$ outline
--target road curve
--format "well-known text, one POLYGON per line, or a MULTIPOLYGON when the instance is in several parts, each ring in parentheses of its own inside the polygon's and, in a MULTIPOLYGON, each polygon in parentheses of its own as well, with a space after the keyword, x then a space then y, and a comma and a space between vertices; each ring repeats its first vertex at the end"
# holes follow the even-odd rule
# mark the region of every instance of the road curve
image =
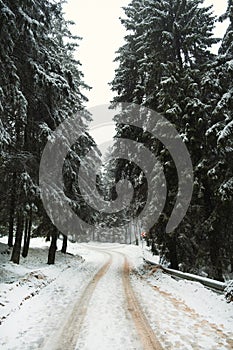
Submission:
MULTIPOLYGON (((122 298, 122 307, 118 309, 118 319, 121 320, 128 314, 128 322, 127 330, 129 338, 135 337, 135 344, 129 342, 128 346, 133 349, 142 350, 161 350, 163 349, 155 335, 141 307, 130 282, 130 265, 125 254, 116 251, 115 249, 107 251, 93 247, 88 247, 89 249, 98 251, 108 256, 107 262, 101 267, 88 284, 74 305, 68 318, 60 332, 47 342, 43 348, 45 350, 72 350, 79 348, 83 342, 88 341, 85 334, 85 330, 88 326, 87 316, 90 309, 93 313, 93 300, 98 303, 98 296, 96 299, 97 285, 98 283, 98 290, 109 289, 110 285, 116 293, 116 286, 118 286, 118 293, 114 297, 115 303, 117 298, 122 298)), ((102 309, 110 309, 114 306, 105 302, 106 306, 102 305, 102 309)), ((100 308, 98 316, 101 317, 100 308)), ((107 321, 111 324, 111 318, 107 321)), ((116 332, 119 330, 116 328, 116 332)))

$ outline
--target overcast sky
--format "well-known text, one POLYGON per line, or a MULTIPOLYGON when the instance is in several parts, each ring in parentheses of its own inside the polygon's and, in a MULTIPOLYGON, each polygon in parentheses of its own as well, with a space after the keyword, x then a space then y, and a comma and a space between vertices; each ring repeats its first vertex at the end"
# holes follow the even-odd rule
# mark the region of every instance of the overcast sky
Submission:
MULTIPOLYGON (((124 28, 121 24, 119 17, 125 15, 121 7, 126 5, 131 1, 127 0, 68 0, 65 10, 67 18, 75 21, 76 25, 71 28, 73 33, 83 37, 77 55, 82 64, 82 70, 85 76, 85 82, 89 85, 93 87, 91 91, 85 93, 89 99, 88 107, 90 107, 104 103, 109 103, 112 97, 112 93, 108 84, 114 77, 114 70, 117 66, 113 62, 115 55, 115 51, 124 43, 123 38, 125 34, 124 28)), ((205 0, 205 5, 213 4, 216 14, 219 15, 225 12, 227 0, 205 0)), ((225 24, 218 24, 216 31, 217 36, 223 36, 226 26, 225 24)))

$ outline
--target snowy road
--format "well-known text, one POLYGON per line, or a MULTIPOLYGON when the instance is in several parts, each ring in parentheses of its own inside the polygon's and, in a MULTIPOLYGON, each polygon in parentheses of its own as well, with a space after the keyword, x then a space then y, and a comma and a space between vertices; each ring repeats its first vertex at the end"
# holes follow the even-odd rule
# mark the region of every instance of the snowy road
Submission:
POLYGON ((99 282, 94 292, 87 311, 86 319, 84 323, 76 346, 76 350, 81 349, 88 350, 101 349, 105 350, 110 349, 142 349, 149 350, 153 349, 158 350, 162 349, 145 317, 131 286, 129 276, 130 270, 128 261, 125 255, 117 252, 109 251, 111 261, 111 265, 105 274, 99 282))
MULTIPOLYGON (((93 350, 100 349, 104 350, 115 349, 133 349, 158 350, 162 349, 145 317, 132 288, 129 277, 130 269, 127 257, 122 253, 111 251, 108 252, 98 249, 103 255, 108 257, 108 259, 88 284, 81 296, 77 301, 61 332, 54 336, 44 345, 44 349, 65 350, 79 349, 88 350, 93 350)), ((97 248, 89 248, 95 251, 97 248)))
POLYGON ((191 309, 168 293, 163 292, 135 274, 130 274, 130 265, 129 260, 123 249, 112 249, 108 251, 92 247, 88 248, 108 256, 108 260, 88 284, 67 322, 60 337, 56 337, 58 342, 45 345, 45 349, 61 350, 65 349, 86 350, 107 350, 112 349, 116 350, 127 349, 145 350, 176 349, 204 349, 221 350, 232 349, 231 335, 225 333, 212 324, 203 319, 191 309))
MULTIPOLYGON (((166 292, 159 286, 154 286, 147 274, 143 276, 137 273, 137 268, 141 263, 140 249, 122 245, 105 245, 98 244, 97 246, 85 245, 79 245, 78 253, 86 259, 83 263, 69 261, 68 268, 63 270, 57 278, 41 290, 39 294, 27 300, 4 321, 0 328, 0 349, 5 350, 31 350, 35 349, 48 350, 141 350, 175 349, 180 350, 228 350, 233 348, 233 331, 220 325, 215 324, 203 317, 171 292, 166 292)), ((44 267, 43 273, 50 270, 54 267, 44 267)))

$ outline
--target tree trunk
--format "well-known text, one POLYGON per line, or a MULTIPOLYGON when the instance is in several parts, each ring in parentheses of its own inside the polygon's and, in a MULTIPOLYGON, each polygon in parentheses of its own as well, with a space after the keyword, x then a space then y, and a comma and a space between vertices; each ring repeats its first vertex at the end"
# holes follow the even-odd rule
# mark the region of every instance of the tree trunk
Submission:
POLYGON ((233 259, 232 257, 230 261, 231 267, 231 273, 233 273, 233 259))
POLYGON ((128 244, 128 230, 126 225, 125 228, 125 244, 128 244))
MULTIPOLYGON (((209 232, 208 240, 209 244, 209 251, 212 268, 213 274, 212 272, 212 277, 220 281, 224 281, 223 276, 222 265, 220 253, 222 244, 221 231, 221 226, 219 230, 218 227, 219 226, 217 222, 215 222, 213 226, 214 226, 214 231, 209 232)), ((218 212, 218 207, 214 207, 214 206, 211 201, 212 195, 212 193, 209 186, 208 181, 203 181, 203 182, 205 189, 204 196, 206 211, 206 215, 208 219, 214 211, 218 212)))
POLYGON ((28 218, 26 218, 24 228, 24 242, 23 246, 22 255, 24 257, 26 257, 25 253, 25 249, 27 240, 28 230, 28 218))
POLYGON ((13 212, 11 211, 10 210, 9 224, 8 239, 8 246, 11 247, 13 246, 13 239, 14 223, 14 210, 13 212))
POLYGON ((48 242, 50 241, 50 235, 49 232, 46 236, 46 237, 45 241, 48 242))
POLYGON ((57 247, 57 235, 58 237, 57 233, 54 233, 50 236, 52 237, 50 246, 48 254, 48 264, 50 265, 55 263, 55 258, 57 247))
POLYGON ((8 240, 8 246, 11 247, 13 246, 13 241, 14 223, 15 208, 15 204, 16 182, 16 173, 13 173, 12 180, 11 195, 9 213, 9 223, 8 240))
POLYGON ((17 226, 16 231, 15 242, 13 248, 11 259, 11 261, 19 265, 20 257, 21 246, 23 234, 23 227, 24 225, 23 218, 22 214, 18 214, 17 219, 17 226))
POLYGON ((170 268, 178 270, 178 264, 177 249, 176 240, 176 236, 175 234, 170 238, 169 239, 168 246, 169 252, 170 268))
POLYGON ((68 240, 66 235, 63 235, 63 242, 61 252, 65 254, 67 250, 67 240, 68 240))
POLYGON ((151 250, 153 255, 159 254, 158 253, 158 251, 157 251, 155 243, 154 238, 152 238, 151 243, 151 250))
POLYGON ((223 274, 222 265, 220 254, 220 247, 219 236, 218 232, 211 232, 209 235, 209 242, 210 258, 212 265, 212 270, 213 272, 212 277, 217 280, 223 282, 224 282, 223 274))
POLYGON ((32 224, 32 213, 30 213, 30 218, 26 220, 25 230, 24 235, 24 243, 22 255, 24 258, 27 257, 29 249, 30 243, 31 232, 32 224))

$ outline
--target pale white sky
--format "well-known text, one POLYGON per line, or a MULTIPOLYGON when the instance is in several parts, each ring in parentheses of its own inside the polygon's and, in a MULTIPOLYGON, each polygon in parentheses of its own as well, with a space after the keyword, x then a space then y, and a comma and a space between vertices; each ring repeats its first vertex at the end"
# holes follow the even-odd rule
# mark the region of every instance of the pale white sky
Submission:
POLYGON ((114 77, 114 70, 116 66, 112 62, 115 56, 115 51, 123 44, 124 28, 120 22, 119 17, 123 15, 122 7, 128 4, 130 0, 68 0, 68 4, 64 7, 67 14, 67 18, 74 20, 76 24, 72 32, 84 38, 80 42, 80 46, 77 57, 82 62, 82 70, 85 76, 85 82, 89 85, 93 87, 91 91, 85 93, 89 99, 88 108, 103 103, 109 103, 111 96, 110 88, 108 84, 114 77))
MULTIPOLYGON (((85 95, 89 98, 88 107, 92 107, 100 104, 109 103, 113 96, 111 92, 108 84, 114 77, 114 69, 118 66, 113 63, 115 56, 115 51, 124 43, 123 38, 125 34, 124 28, 119 19, 120 16, 124 16, 124 11, 120 8, 128 4, 130 0, 69 0, 64 8, 68 19, 73 20, 76 24, 72 29, 73 34, 83 37, 76 57, 81 61, 85 82, 94 88, 89 92, 85 90, 85 95)), ((217 15, 222 14, 226 8, 227 0, 205 0, 205 5, 213 4, 217 15)), ((222 37, 225 31, 226 23, 218 24, 216 30, 216 35, 222 37)))

